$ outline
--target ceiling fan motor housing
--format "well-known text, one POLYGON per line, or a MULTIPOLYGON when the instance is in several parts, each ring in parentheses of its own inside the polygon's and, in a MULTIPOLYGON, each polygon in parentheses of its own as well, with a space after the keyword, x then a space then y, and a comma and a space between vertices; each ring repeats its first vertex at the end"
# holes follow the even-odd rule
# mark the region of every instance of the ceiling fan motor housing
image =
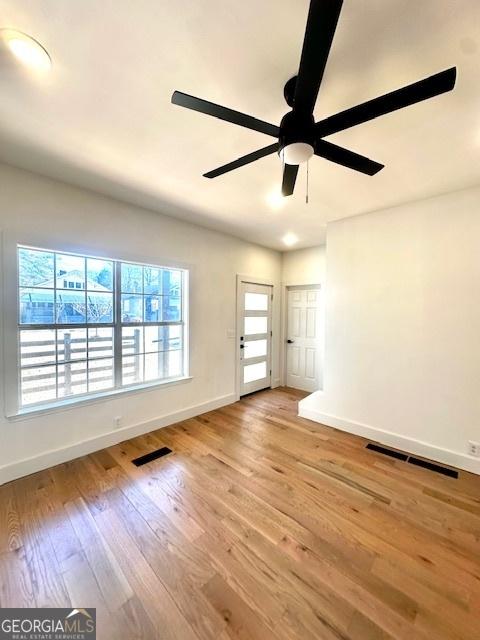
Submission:
POLYGON ((284 87, 284 97, 288 105, 293 109, 294 103, 295 93, 297 80, 297 76, 294 76, 288 80, 284 87))
POLYGON ((292 110, 285 115, 282 120, 280 125, 279 146, 278 154, 286 164, 293 164, 297 165, 307 161, 314 153, 315 132, 314 127, 315 124, 313 115, 305 115, 297 113, 292 110))

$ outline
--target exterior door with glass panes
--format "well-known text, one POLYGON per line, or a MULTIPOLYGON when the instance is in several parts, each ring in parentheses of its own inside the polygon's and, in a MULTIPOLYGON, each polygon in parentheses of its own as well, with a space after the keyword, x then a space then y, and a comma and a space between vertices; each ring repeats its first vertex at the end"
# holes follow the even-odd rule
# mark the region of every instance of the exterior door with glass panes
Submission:
POLYGON ((272 306, 272 286, 240 282, 239 303, 240 316, 239 320, 240 328, 238 351, 240 376, 240 396, 251 393, 271 386, 271 328, 272 306))

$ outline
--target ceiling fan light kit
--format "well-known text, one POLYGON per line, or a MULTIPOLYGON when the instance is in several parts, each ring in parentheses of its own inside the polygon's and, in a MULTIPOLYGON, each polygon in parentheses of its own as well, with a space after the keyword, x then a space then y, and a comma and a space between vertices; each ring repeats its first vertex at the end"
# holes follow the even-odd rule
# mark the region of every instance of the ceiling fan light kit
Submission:
POLYGON ((282 158, 285 164, 298 165, 305 163, 314 155, 314 148, 312 145, 305 142, 294 142, 287 145, 280 152, 282 158))
POLYGON ((214 178, 251 163, 273 153, 278 153, 283 162, 282 196, 293 195, 299 165, 305 163, 314 155, 372 177, 384 168, 382 164, 325 140, 325 137, 397 110, 452 90, 456 80, 456 68, 453 67, 407 86, 341 112, 315 123, 313 113, 342 6, 344 0, 311 0, 298 73, 285 84, 284 97, 291 110, 284 115, 279 127, 234 110, 176 91, 172 94, 172 103, 213 116, 276 138, 277 142, 264 147, 204 174, 208 178, 214 178))

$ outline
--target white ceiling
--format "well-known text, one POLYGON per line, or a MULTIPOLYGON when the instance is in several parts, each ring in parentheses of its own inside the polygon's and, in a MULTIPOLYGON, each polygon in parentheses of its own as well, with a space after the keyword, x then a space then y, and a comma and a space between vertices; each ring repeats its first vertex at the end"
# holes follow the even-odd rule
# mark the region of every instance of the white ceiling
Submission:
POLYGON ((280 239, 289 230, 299 235, 298 247, 324 242, 326 221, 354 215, 480 183, 480 1, 467 0, 345 0, 316 108, 318 119, 457 64, 457 86, 453 92, 332 136, 328 139, 387 165, 376 177, 365 176, 315 157, 310 163, 310 203, 305 205, 305 173, 300 172, 296 192, 279 211, 270 209, 264 197, 281 183, 281 166, 276 154, 214 180, 203 179, 202 173, 273 142, 272 138, 169 104, 174 88, 227 106, 277 124, 288 108, 283 99, 283 83, 297 71, 309 0, 0 0, 0 27, 16 28, 35 37, 49 50, 54 66, 48 78, 40 79, 13 69, 4 51, 0 57, 0 156, 1 160, 171 215, 177 216, 275 248, 284 248, 280 239))

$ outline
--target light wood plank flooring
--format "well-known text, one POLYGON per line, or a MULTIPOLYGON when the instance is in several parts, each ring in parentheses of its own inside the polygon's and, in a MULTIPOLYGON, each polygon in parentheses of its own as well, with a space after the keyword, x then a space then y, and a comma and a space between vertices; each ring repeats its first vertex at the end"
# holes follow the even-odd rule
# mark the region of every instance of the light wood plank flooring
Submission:
POLYGON ((461 472, 458 481, 366 450, 363 439, 295 417, 300 392, 284 388, 258 393, 229 406, 0 487, 0 606, 96 607, 99 624, 98 638, 185 640, 293 640, 480 639, 480 477, 461 472), (137 469, 130 460, 166 444, 174 453, 137 469))

